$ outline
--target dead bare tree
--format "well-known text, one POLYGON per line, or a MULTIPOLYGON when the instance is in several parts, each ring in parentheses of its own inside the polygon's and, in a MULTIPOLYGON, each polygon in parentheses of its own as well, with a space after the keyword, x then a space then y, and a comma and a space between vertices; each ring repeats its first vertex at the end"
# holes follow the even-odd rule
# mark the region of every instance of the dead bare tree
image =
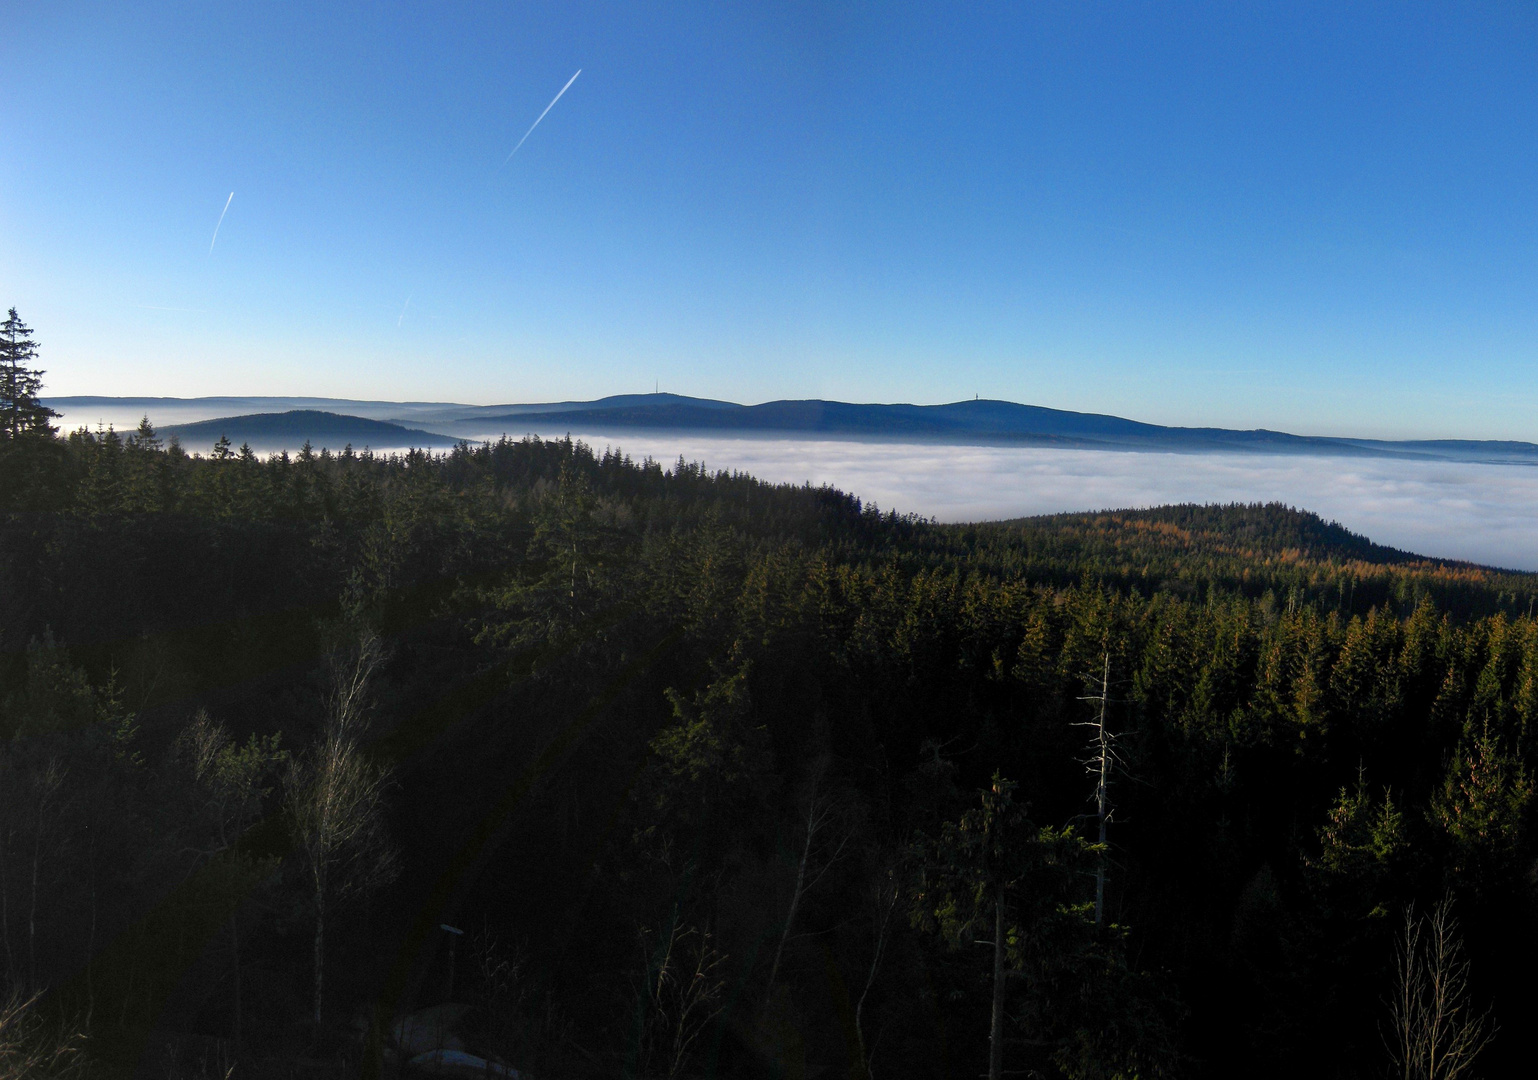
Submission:
POLYGON ((350 895, 369 891, 393 879, 396 869, 394 853, 383 837, 383 812, 387 772, 368 758, 359 742, 366 723, 368 687, 383 658, 377 638, 366 632, 354 647, 332 665, 325 729, 317 745, 293 762, 285 781, 286 800, 297 848, 305 870, 314 920, 312 1018, 317 1027, 322 1021, 326 924, 329 907, 350 895))
POLYGON ((727 958, 714 949, 711 935, 675 921, 655 952, 655 958, 650 962, 644 989, 646 1016, 642 1031, 641 1064, 644 1075, 664 1075, 672 1080, 685 1071, 700 1033, 725 1009, 721 998, 726 984, 717 972, 727 958))
POLYGON ((1470 965, 1465 956, 1450 898, 1444 898, 1429 916, 1417 915, 1412 906, 1406 909, 1404 925, 1397 944, 1395 995, 1387 1002, 1391 1019, 1384 1037, 1395 1066, 1395 1075, 1407 1080, 1450 1080, 1470 1076, 1477 1056, 1493 1039, 1497 1030, 1488 1010, 1476 1013, 1468 982, 1470 965))
POLYGON ((826 874, 842 853, 849 840, 849 833, 844 834, 830 852, 820 838, 835 821, 837 810, 833 800, 821 792, 821 768, 812 778, 808 794, 805 813, 801 823, 801 849, 797 863, 797 873, 780 938, 772 961, 768 984, 771 989, 775 984, 786 944, 790 939, 797 914, 804 899, 826 874))
POLYGON ((80 1054, 80 1036, 66 1029, 49 1029, 39 1018, 36 1011, 37 996, 28 998, 13 994, 0 1002, 0 1075, 7 1080, 40 1080, 67 1076, 78 1071, 82 1062, 80 1054))
POLYGON ((1097 705, 1095 719, 1074 725, 1091 728, 1090 755, 1083 763, 1096 782, 1095 796, 1098 831, 1097 841, 1101 850, 1097 860, 1094 915, 1096 926, 1103 925, 1107 856, 1107 830, 1112 814, 1109 798, 1109 785, 1112 774, 1123 764, 1116 747, 1116 735, 1108 729, 1107 718, 1109 702, 1109 651, 1104 654, 1098 692, 1079 698, 1097 705))
POLYGON ((873 949, 865 983, 856 1004, 854 1015, 854 1024, 860 1060, 859 1067, 865 1080, 869 1080, 873 1074, 873 1063, 879 1037, 874 1042, 867 1037, 865 1015, 866 1005, 876 981, 891 935, 894 917, 903 894, 902 884, 897 867, 889 865, 885 874, 875 878, 870 891, 874 930, 873 949))

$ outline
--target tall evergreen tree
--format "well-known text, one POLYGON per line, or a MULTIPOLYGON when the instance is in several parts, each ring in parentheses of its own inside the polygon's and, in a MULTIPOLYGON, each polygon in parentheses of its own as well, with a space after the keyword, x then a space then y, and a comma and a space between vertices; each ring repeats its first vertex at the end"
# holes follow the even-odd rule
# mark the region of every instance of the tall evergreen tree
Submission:
POLYGON ((37 356, 38 344, 32 336, 33 332, 19 317, 16 309, 12 306, 5 321, 0 323, 0 437, 9 440, 28 435, 54 435, 56 430, 49 421, 60 415, 42 404, 37 398, 42 386, 43 371, 30 366, 37 356))
POLYGON ((1045 929, 1067 912, 1067 921, 1087 929, 1083 907, 1071 908, 1073 886, 1097 850, 1077 837, 1071 828, 1040 827, 1028 820, 1026 808, 1014 801, 1015 784, 994 773, 991 787, 980 792, 981 805, 966 812, 958 822, 945 822, 937 837, 921 839, 915 852, 922 868, 922 881, 914 899, 913 920, 918 927, 936 930, 954 947, 987 944, 992 954, 988 1080, 999 1080, 1004 1075, 1003 1060, 1010 981, 1024 975, 1027 962, 1038 965, 1043 948, 1059 947, 1069 935, 1045 929))

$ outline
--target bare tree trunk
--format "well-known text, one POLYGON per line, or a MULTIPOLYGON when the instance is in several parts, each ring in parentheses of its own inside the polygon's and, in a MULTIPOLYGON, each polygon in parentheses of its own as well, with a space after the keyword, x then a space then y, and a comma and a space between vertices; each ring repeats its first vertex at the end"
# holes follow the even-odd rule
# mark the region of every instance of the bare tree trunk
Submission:
POLYGON ((768 984, 770 988, 774 985, 785 947, 791 934, 800 903, 818 883, 840 856, 851 835, 846 833, 835 849, 823 859, 821 869, 811 876, 811 867, 818 853, 817 838, 823 831, 832 817, 833 809, 828 801, 819 799, 818 794, 820 767, 818 774, 814 776, 807 804, 803 850, 799 858, 796 881, 779 942, 776 949, 768 984))
POLYGON ((1007 977, 1005 965, 1004 912, 1004 890, 1002 884, 997 888, 995 900, 994 961, 992 1011, 990 1033, 988 1079, 1001 1080, 1002 1070, 1005 1004, 1005 981, 1007 977))
POLYGON ((855 1008, 855 1028, 860 1058, 860 1072, 865 1080, 871 1080, 874 1049, 867 1041, 864 1026, 864 1012, 867 1000, 875 983, 883 956, 891 920, 899 894, 896 882, 889 880, 877 898, 877 921, 876 938, 871 962, 865 983, 855 1008))
POLYGON ((1093 729, 1090 744, 1090 755, 1084 762, 1090 774, 1095 777, 1095 799, 1098 828, 1097 841, 1100 849, 1095 870, 1095 889, 1094 918, 1097 926, 1103 925, 1105 888, 1107 873, 1107 828, 1111 809, 1109 801, 1109 781, 1113 770, 1119 762, 1114 736, 1107 728, 1107 716, 1109 700, 1109 651, 1103 653, 1103 662, 1098 693, 1082 696, 1078 700, 1094 703, 1097 707, 1095 719, 1074 725, 1093 729))
POLYGON ((313 1020, 318 1029, 322 1022, 322 1012, 324 965, 325 908, 322 887, 317 892, 316 924, 313 946, 314 979, 313 984, 313 1020))
POLYGON ((809 808, 803 848, 799 861, 797 876, 789 907, 772 963, 768 985, 770 989, 774 986, 784 950, 805 890, 806 875, 816 831, 820 823, 817 816, 817 806, 814 789, 812 801, 809 808))
POLYGON ((286 781, 288 811, 293 815, 296 838, 307 863, 314 894, 313 989, 312 1017, 317 1027, 322 1023, 326 924, 329 903, 356 892, 365 892, 393 877, 394 865, 387 846, 378 836, 386 773, 365 760, 357 742, 366 724, 368 688, 382 656, 377 639, 366 633, 349 657, 333 666, 326 731, 317 747, 291 766, 286 781))
POLYGON ((238 929, 238 904, 237 913, 231 917, 230 926, 233 966, 233 1043, 237 1053, 241 1044, 242 1024, 242 978, 238 929))
POLYGON ((1108 785, 1110 762, 1110 748, 1107 741, 1106 716, 1108 693, 1109 655, 1107 651, 1104 660, 1097 726, 1097 753, 1099 772, 1096 794, 1098 822, 1098 843, 1102 849, 1097 860, 1095 902, 1095 922, 1097 926, 1103 925, 1104 897, 1106 874, 1106 852, 1108 805, 1108 785))

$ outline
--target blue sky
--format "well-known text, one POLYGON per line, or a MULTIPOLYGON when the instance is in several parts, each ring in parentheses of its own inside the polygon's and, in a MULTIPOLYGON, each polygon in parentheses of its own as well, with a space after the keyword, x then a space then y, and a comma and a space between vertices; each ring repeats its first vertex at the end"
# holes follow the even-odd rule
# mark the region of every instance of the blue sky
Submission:
POLYGON ((0 108, 0 305, 15 304, 43 341, 50 393, 295 394, 496 402, 585 397, 653 388, 750 402, 789 396, 929 403, 979 395, 1176 423, 1274 427, 1305 433, 1538 439, 1538 6, 1530 5, 985 4, 981 5, 822 4, 10 5, 0 108), (578 68, 582 74, 505 168, 506 153, 578 68))

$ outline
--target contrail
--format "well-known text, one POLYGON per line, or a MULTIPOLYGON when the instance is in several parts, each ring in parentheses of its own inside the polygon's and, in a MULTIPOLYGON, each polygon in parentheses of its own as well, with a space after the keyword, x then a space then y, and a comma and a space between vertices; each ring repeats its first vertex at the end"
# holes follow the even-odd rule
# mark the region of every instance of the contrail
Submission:
POLYGON ((227 199, 226 205, 222 211, 210 244, 209 253, 210 257, 214 247, 219 229, 222 225, 223 218, 227 213, 229 206, 233 199, 233 190, 227 199))
POLYGON ((545 116, 581 73, 581 68, 577 71, 554 98, 512 150, 499 168, 504 167, 518 151, 529 136, 545 116))
POLYGON ((409 305, 411 296, 409 293, 398 317, 397 324, 398 329, 401 326, 404 315, 409 305))

